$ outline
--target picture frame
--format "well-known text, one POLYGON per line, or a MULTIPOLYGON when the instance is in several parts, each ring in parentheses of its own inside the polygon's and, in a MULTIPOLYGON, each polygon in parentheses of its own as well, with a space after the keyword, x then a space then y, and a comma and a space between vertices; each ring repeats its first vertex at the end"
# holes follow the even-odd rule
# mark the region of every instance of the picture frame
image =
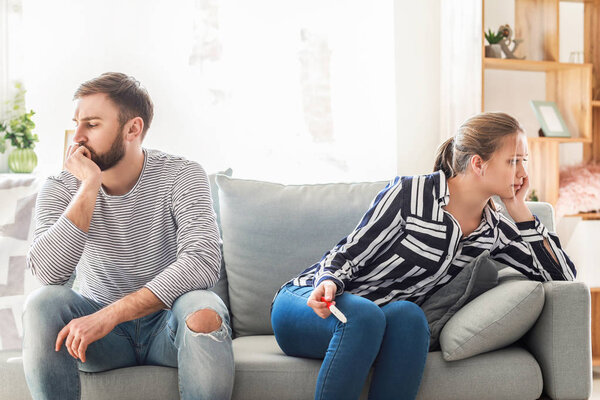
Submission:
POLYGON ((530 103, 533 109, 537 119, 541 126, 540 132, 540 136, 565 138, 572 137, 559 110, 557 104, 553 101, 545 101, 531 100, 530 103))
POLYGON ((75 142, 73 141, 75 134, 75 130, 65 130, 64 142, 63 157, 63 164, 66 159, 66 157, 67 151, 69 146, 75 142))

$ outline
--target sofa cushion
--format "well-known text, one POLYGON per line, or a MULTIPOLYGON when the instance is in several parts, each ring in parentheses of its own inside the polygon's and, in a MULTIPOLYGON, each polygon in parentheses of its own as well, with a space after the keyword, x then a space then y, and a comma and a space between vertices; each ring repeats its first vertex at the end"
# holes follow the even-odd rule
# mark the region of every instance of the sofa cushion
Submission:
POLYGON ((482 353, 501 348, 513 343, 522 337, 535 323, 544 305, 544 290, 541 282, 530 281, 518 276, 510 276, 506 279, 500 279, 498 286, 482 294, 467 304, 450 319, 442 330, 440 337, 440 343, 444 359, 448 361, 461 360, 482 353))
MULTIPOLYGON (((219 228, 219 231, 222 235, 218 189, 216 182, 216 175, 225 175, 230 177, 232 174, 232 168, 227 169, 227 170, 208 175, 214 211, 215 211, 217 224, 219 228)), ((228 286, 227 275, 225 267, 225 261, 223 256, 221 263, 220 278, 211 290, 217 294, 223 301, 229 310, 229 303, 228 286)), ((222 244, 221 246, 221 254, 222 252, 222 244)))
POLYGON ((320 259, 323 254, 352 231, 378 192, 385 186, 387 182, 361 183, 347 184, 343 183, 312 185, 285 185, 217 176, 223 237, 223 248, 229 285, 229 292, 233 329, 236 336, 273 333, 270 322, 270 305, 277 291, 283 284, 320 259))
POLYGON ((20 349, 22 334, 21 316, 23 303, 27 294, 39 286, 37 281, 26 268, 26 257, 33 232, 32 218, 37 194, 43 180, 34 175, 26 174, 1 174, 0 179, 0 324, 0 349, 20 349))
POLYGON ((466 303, 498 284, 498 273, 495 265, 489 257, 489 251, 485 251, 474 260, 463 268, 459 274, 451 281, 442 287, 424 302, 421 306, 428 320, 430 332, 430 351, 439 350, 439 336, 442 329, 450 318, 466 303))

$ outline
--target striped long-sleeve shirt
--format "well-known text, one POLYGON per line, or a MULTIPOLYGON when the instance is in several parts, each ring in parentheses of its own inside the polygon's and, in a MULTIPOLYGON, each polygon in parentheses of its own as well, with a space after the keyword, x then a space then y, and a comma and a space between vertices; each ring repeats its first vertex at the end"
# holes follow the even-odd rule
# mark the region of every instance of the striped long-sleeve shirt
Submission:
POLYGON ((396 300, 407 300, 420 303, 456 276, 462 268, 484 251, 489 250, 492 258, 521 272, 530 279, 539 281, 560 280, 573 280, 576 273, 574 265, 563 251, 557 236, 546 229, 536 216, 534 221, 515 223, 486 204, 479 227, 465 238, 455 217, 442 208, 448 203, 450 195, 444 172, 438 171, 430 175, 396 178, 387 185, 376 197, 354 231, 344 238, 317 263, 308 268, 292 281, 297 286, 316 286, 325 279, 336 281, 339 295, 344 291, 370 299, 380 306, 396 300), (559 263, 556 263, 543 244, 546 238, 559 263))
POLYGON ((199 164, 179 157, 144 148, 144 165, 137 182, 127 194, 117 196, 109 195, 101 188, 98 193, 89 231, 83 232, 69 220, 64 213, 81 183, 67 171, 47 179, 37 198, 34 236, 26 264, 43 284, 64 284, 76 270, 82 295, 105 305, 109 304, 143 287, 147 287, 169 308, 180 295, 192 290, 210 288, 218 279, 220 268, 220 240, 206 173, 199 164))

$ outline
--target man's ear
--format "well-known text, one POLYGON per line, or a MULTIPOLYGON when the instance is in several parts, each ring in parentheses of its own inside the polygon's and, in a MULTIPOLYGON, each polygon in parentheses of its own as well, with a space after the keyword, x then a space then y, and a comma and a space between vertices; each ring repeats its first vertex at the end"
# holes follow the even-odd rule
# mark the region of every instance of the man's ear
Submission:
POLYGON ((484 160, 478 155, 473 155, 470 160, 470 164, 472 169, 478 177, 479 176, 484 176, 486 167, 486 164, 484 160))
POLYGON ((126 136, 129 140, 133 140, 138 137, 141 137, 143 130, 144 126, 144 122, 142 118, 140 117, 135 117, 128 122, 126 126, 126 136))

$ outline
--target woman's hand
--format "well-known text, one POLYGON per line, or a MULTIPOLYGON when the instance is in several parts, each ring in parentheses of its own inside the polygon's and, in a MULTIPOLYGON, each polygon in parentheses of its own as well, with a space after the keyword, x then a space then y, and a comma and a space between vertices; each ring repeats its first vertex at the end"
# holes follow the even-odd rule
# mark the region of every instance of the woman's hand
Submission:
POLYGON ((516 190, 513 197, 509 198, 502 198, 502 202, 503 202, 507 210, 513 219, 517 222, 521 222, 530 221, 534 219, 534 217, 525 203, 526 198, 530 187, 529 177, 525 176, 523 179, 523 183, 520 188, 516 190))
POLYGON ((316 314, 320 317, 324 319, 330 316, 331 313, 325 302, 322 302, 321 299, 324 296, 327 301, 331 301, 335 305, 334 299, 337 291, 337 286, 335 282, 331 280, 325 280, 320 283, 312 292, 306 304, 313 309, 316 314))

